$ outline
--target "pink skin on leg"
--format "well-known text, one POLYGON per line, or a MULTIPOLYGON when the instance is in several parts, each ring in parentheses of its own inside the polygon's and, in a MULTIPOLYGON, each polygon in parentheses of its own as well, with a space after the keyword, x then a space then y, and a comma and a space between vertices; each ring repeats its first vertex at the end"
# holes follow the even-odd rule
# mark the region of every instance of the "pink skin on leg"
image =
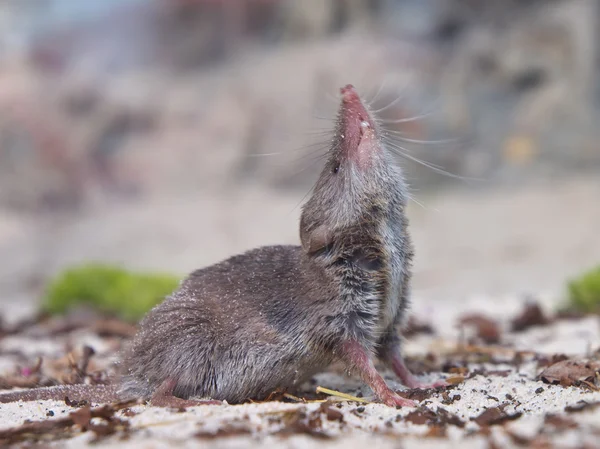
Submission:
POLYGON ((422 383, 410 372, 403 359, 398 348, 395 348, 390 351, 389 359, 393 370, 400 379, 404 385, 411 389, 415 388, 424 389, 441 387, 445 387, 449 385, 446 381, 440 381, 429 384, 422 383))
POLYGON ((359 374, 365 383, 369 385, 378 398, 386 405, 391 406, 413 407, 416 405, 414 401, 403 398, 389 388, 382 376, 378 373, 367 351, 356 341, 347 341, 341 345, 342 358, 352 367, 356 368, 359 374))

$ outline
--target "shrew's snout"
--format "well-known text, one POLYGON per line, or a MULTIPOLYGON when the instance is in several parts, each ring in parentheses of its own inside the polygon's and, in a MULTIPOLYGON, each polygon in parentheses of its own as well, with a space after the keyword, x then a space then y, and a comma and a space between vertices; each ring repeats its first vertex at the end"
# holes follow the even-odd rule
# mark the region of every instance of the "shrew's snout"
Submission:
POLYGON ((379 146, 376 139, 374 125, 372 118, 361 100, 359 95, 353 85, 348 84, 340 89, 342 99, 341 103, 338 130, 342 140, 341 144, 342 156, 355 163, 362 168, 366 168, 369 164, 373 153, 379 146))

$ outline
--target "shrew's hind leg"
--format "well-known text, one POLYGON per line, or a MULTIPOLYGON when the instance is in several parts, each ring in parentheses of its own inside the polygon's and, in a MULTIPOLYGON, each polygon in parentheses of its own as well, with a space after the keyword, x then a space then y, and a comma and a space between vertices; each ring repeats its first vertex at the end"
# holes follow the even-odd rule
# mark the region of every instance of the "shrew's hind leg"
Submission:
POLYGON ((339 346, 339 353, 348 368, 356 370, 362 379, 373 391, 378 398, 385 404, 389 406, 413 407, 416 405, 414 401, 401 397, 388 386, 383 378, 377 371, 366 349, 360 343, 350 340, 341 343, 339 346))
POLYGON ((425 389, 430 388, 445 387, 449 385, 446 381, 439 381, 428 384, 422 382, 417 379, 407 367, 401 352, 401 342, 399 337, 392 330, 382 339, 379 351, 379 356, 381 360, 391 367, 394 372, 405 386, 412 389, 415 388, 425 389))

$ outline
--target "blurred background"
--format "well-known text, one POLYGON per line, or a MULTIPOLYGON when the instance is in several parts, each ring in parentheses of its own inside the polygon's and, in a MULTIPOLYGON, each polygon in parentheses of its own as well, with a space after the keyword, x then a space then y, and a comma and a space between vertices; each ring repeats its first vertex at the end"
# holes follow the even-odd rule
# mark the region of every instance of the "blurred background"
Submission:
POLYGON ((153 269, 182 274, 258 245, 297 242, 300 205, 319 172, 335 116, 339 87, 352 82, 388 123, 386 128, 416 142, 399 142, 409 156, 400 160, 412 189, 410 219, 417 252, 414 283, 415 296, 435 300, 456 300, 479 294, 561 292, 566 278, 600 261, 600 48, 599 41, 600 9, 598 0, 1 0, 0 5, 0 305, 6 318, 33 308, 48 279, 66 266, 88 260, 119 263, 135 269, 153 269))

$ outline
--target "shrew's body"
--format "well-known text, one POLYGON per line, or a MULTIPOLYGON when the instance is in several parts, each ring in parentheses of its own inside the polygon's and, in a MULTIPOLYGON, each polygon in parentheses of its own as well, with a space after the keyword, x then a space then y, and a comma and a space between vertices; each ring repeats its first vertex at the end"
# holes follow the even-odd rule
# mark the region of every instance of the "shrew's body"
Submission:
POLYGON ((275 389, 294 387, 339 358, 360 374, 382 401, 390 405, 406 405, 410 403, 389 389, 372 364, 375 355, 388 362, 404 383, 412 387, 419 385, 406 368, 400 353, 400 336, 409 297, 412 250, 405 211, 407 194, 402 174, 381 142, 375 124, 352 86, 344 87, 336 132, 328 160, 310 198, 303 208, 300 225, 301 246, 270 246, 252 250, 191 274, 175 293, 148 314, 125 360, 123 392, 148 397, 167 379, 171 379, 174 395, 185 398, 193 396, 238 402, 248 399, 262 399, 275 389))
POLYGON ((409 302, 412 250, 406 215, 407 190, 401 172, 380 138, 378 128, 352 86, 343 87, 336 131, 325 166, 310 198, 303 207, 300 225, 301 246, 271 246, 254 249, 193 273, 162 303, 149 312, 122 360, 122 376, 118 385, 110 386, 106 397, 153 399, 155 403, 189 402, 189 398, 196 397, 233 403, 264 398, 275 389, 295 387, 336 360, 342 360, 348 368, 356 371, 384 403, 393 406, 414 405, 390 389, 374 367, 373 360, 378 357, 387 363, 408 387, 422 386, 406 368, 400 350, 400 338, 409 302))

